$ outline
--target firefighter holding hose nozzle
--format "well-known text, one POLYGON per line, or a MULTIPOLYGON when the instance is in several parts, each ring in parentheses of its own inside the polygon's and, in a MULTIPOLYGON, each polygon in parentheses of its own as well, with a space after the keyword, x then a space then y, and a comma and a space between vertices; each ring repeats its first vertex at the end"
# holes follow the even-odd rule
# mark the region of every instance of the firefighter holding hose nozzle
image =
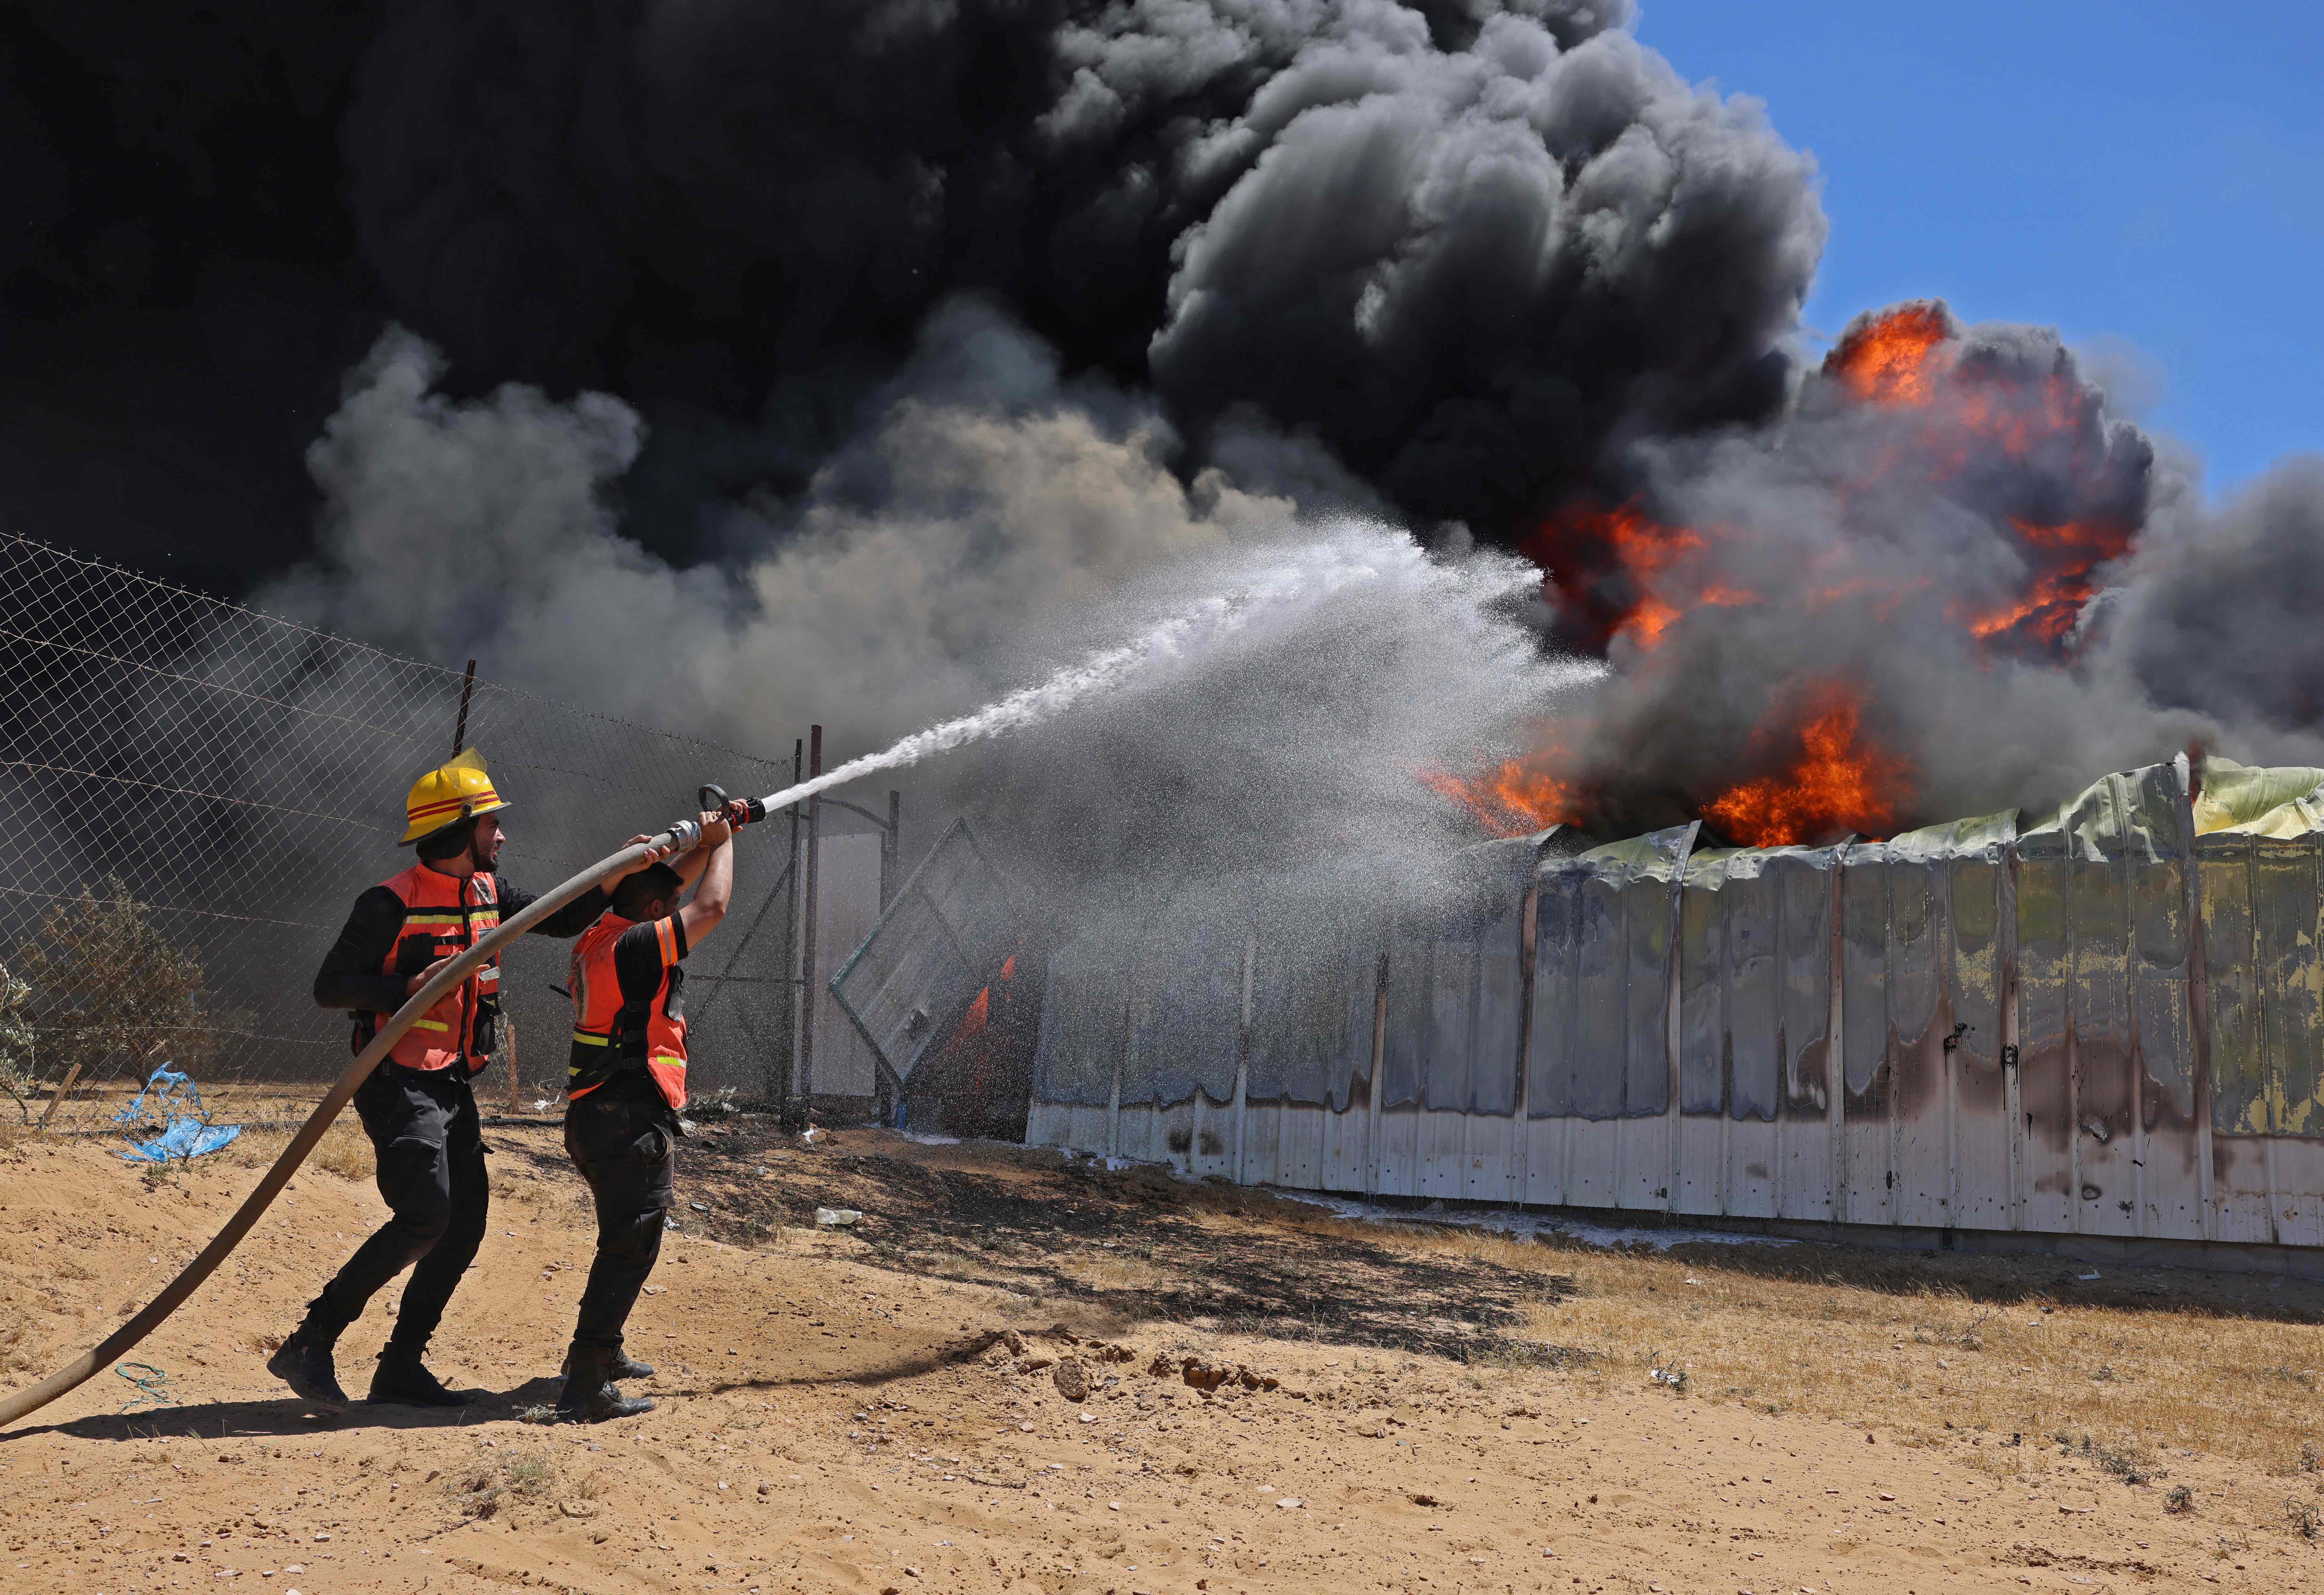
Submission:
POLYGON ((732 825, 724 812, 700 816, 700 844, 674 864, 653 862, 615 886, 609 908, 576 942, 570 960, 575 1011, 564 1136, 567 1148, 593 1193, 598 1224, 596 1250, 583 1294, 557 1411, 567 1421, 598 1422, 651 1411, 650 1400, 623 1396, 614 1380, 649 1377, 653 1369, 627 1356, 622 1344, 625 1321, 658 1258, 667 1212, 673 1203, 674 1140, 686 1101, 687 1027, 682 1007, 683 960, 724 918, 733 890, 732 825))
MULTIPOLYGON (((392 1213, 326 1286, 266 1366, 304 1399, 329 1408, 346 1406, 333 1360, 336 1341, 379 1289, 407 1267, 413 1270, 369 1390, 369 1401, 432 1406, 465 1406, 471 1397, 447 1390, 422 1362, 423 1352, 487 1227, 488 1191, 479 1113, 468 1082, 491 1061, 499 1010, 497 957, 447 994, 400 1039, 352 1099, 377 1157, 377 1188, 392 1213)), ((472 750, 420 777, 409 793, 403 844, 418 849, 414 865, 361 895, 315 979, 318 1006, 352 1010, 356 1052, 444 961, 461 953, 534 899, 494 873, 503 835, 496 816, 510 806, 495 790, 481 755, 472 750)), ((571 938, 598 918, 611 899, 602 885, 531 927, 533 934, 571 938)))

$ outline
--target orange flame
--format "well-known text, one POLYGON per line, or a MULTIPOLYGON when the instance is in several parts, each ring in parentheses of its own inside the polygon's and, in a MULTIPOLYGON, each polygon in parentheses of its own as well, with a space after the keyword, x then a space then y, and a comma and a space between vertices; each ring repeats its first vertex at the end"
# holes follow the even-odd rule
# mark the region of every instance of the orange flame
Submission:
MULTIPOLYGON (((1892 412, 1865 428, 1865 447, 1847 477, 1825 483, 1836 519, 1868 534, 1787 547, 1780 528, 1656 521, 1646 503, 1572 506, 1545 521, 1526 550, 1547 573, 1563 645, 1610 657, 1624 672, 1670 667, 1689 650, 1683 620, 1705 608, 1766 604, 1738 583, 1737 569, 1792 570, 1775 602, 1807 612, 1844 605, 1882 622, 1908 604, 1923 619, 1938 611, 1986 654, 2065 650, 2098 584, 2098 569, 2128 552, 2136 531, 2135 508, 2107 509, 2121 497, 2099 472, 2104 447, 2091 394, 2064 368, 2029 373, 2006 363, 1956 358, 1964 346, 1947 310, 1931 302, 1902 305, 1866 320, 1840 340, 1822 364, 1831 395, 1892 412), (1945 590, 1950 584, 1883 558, 1879 520, 1893 502, 1932 495, 2010 530, 2024 573, 2011 592, 1945 590)), ((1818 840, 1840 831, 1887 834, 1912 806, 1912 766, 1866 736, 1867 690, 1827 680, 1786 683, 1787 709, 1754 731, 1743 751, 1762 775, 1726 789, 1701 813, 1728 836, 1759 846, 1818 840)), ((1496 834, 1520 834, 1622 800, 1618 779, 1548 746, 1485 774, 1423 777, 1496 834)), ((1720 667, 1707 655, 1689 666, 1720 667)))
POLYGON ((2133 539, 2129 526, 2105 521, 2070 521, 2047 526, 2013 517, 2009 521, 2038 566, 2026 590, 2006 604, 1962 618, 1978 640, 2015 639, 2055 648, 2069 635, 2095 589, 2095 567, 2126 554, 2133 539))
POLYGON ((1824 373, 1837 378, 1858 399, 1883 403, 1911 405, 1925 404, 1932 395, 1937 352, 1951 335, 1944 316, 1934 305, 1905 304, 1849 333, 1826 357, 1824 373))
POLYGON ((1603 650, 1617 637, 1626 637, 1642 651, 1652 651, 1691 607, 1740 606, 1760 603, 1758 595, 1714 578, 1696 591, 1685 576, 1693 560, 1710 546, 1702 531, 1655 522, 1632 504, 1611 510, 1586 505, 1571 509, 1544 526, 1529 551, 1559 584, 1585 634, 1578 641, 1591 650, 1603 650))
POLYGON ((980 990, 956 1028, 949 1044, 958 1044, 982 1032, 989 1021, 991 991, 989 986, 980 990))
POLYGON ((1704 807, 1703 816, 1727 835, 1744 845, 1760 847, 1808 844, 1848 830, 1877 836, 1889 831, 1909 794, 1907 764, 1862 738, 1860 722, 1865 696, 1861 689, 1829 683, 1812 695, 1807 706, 1809 718, 1799 733, 1799 752, 1787 770, 1737 786, 1704 807))
MULTIPOLYGON (((989 1024, 991 987, 988 985, 978 992, 945 1045, 949 1047, 966 1042, 982 1033, 989 1024)), ((1012 953, 1005 960, 998 976, 1005 983, 1013 978, 1016 955, 1012 953)))
POLYGON ((1439 771, 1421 771, 1422 782, 1466 808, 1490 834, 1500 836, 1526 835, 1558 824, 1579 824, 1582 806, 1580 788, 1511 759, 1504 761, 1495 772, 1465 779, 1439 771))

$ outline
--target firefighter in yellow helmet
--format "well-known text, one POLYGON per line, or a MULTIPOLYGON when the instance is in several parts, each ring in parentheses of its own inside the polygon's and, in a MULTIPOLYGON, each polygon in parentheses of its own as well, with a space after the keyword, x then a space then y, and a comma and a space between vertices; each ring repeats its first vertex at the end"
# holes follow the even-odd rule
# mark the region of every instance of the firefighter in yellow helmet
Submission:
MULTIPOLYGON (((485 1230, 488 1196, 479 1116, 468 1081, 491 1060, 498 1008, 498 964, 494 959, 443 998, 401 1037, 354 1097, 354 1105, 377 1155, 377 1186, 392 1214, 309 1303, 303 1321, 270 1360, 267 1367, 306 1400, 334 1408, 347 1404, 334 1369, 335 1342, 378 1289, 408 1266, 414 1269, 370 1388, 369 1400, 434 1406, 465 1406, 470 1397, 449 1391, 424 1367, 421 1356, 485 1230)), ((443 960, 455 956, 534 899, 494 872, 504 834, 496 816, 506 807, 480 754, 472 750, 422 775, 409 791, 403 844, 416 846, 416 862, 359 897, 313 983, 318 1006, 353 1010, 352 1048, 359 1052, 443 960)), ((586 928, 606 910, 607 891, 592 890, 532 927, 534 934, 569 938, 586 928)))

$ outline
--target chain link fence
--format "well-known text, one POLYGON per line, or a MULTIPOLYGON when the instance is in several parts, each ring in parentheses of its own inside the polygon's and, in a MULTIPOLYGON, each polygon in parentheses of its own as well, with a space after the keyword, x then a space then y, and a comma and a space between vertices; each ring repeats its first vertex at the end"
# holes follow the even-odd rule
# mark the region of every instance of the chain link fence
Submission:
MULTIPOLYGON (((14 536, 0 539, 0 1118, 79 1131, 135 1128, 137 1091, 163 1065, 192 1076, 209 1118, 241 1123, 300 1117, 350 1058, 348 1015, 315 1007, 309 982, 358 892, 403 869, 403 794, 418 774, 450 756, 464 705, 464 677, 14 536)), ((466 742, 483 752, 511 809, 499 873, 515 885, 543 891, 641 833, 693 811, 702 781, 755 794, 789 784, 792 768, 475 680, 466 701, 466 742)), ((780 822, 741 854, 727 932, 688 967, 695 1095, 770 1103, 786 1095, 795 1027, 797 898, 780 822)), ((571 1009, 562 995, 569 943, 525 936, 503 956, 502 1053, 475 1083, 485 1102, 533 1113, 560 1105, 571 1009)))

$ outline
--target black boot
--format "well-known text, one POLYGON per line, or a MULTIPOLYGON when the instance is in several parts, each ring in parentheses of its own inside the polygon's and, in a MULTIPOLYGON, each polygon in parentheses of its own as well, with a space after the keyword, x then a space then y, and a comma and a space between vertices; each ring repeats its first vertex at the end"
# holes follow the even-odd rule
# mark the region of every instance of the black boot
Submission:
MULTIPOLYGON (((657 1371, 653 1367, 632 1357, 623 1350, 617 1350, 613 1354, 608 1378, 614 1380, 651 1378, 657 1371)), ((572 1369, 572 1354, 570 1349, 559 1371, 561 1377, 569 1377, 572 1369)))
POLYGON ((463 1407, 471 1404, 473 1397, 448 1390, 423 1364, 419 1353, 401 1351, 392 1344, 382 1351, 367 1398, 371 1404, 395 1404, 428 1407, 463 1407))
POLYGON ((282 1380, 303 1400, 333 1411, 344 1410, 350 1403, 337 1380, 333 1352, 336 1336, 319 1328, 310 1317, 271 1356, 266 1365, 268 1371, 282 1380))
POLYGON ((568 1354, 566 1382, 557 1406, 558 1415, 564 1421, 595 1423, 641 1415, 653 1410, 654 1404, 649 1399, 626 1397, 611 1380, 614 1353, 606 1348, 574 1346, 568 1354))

